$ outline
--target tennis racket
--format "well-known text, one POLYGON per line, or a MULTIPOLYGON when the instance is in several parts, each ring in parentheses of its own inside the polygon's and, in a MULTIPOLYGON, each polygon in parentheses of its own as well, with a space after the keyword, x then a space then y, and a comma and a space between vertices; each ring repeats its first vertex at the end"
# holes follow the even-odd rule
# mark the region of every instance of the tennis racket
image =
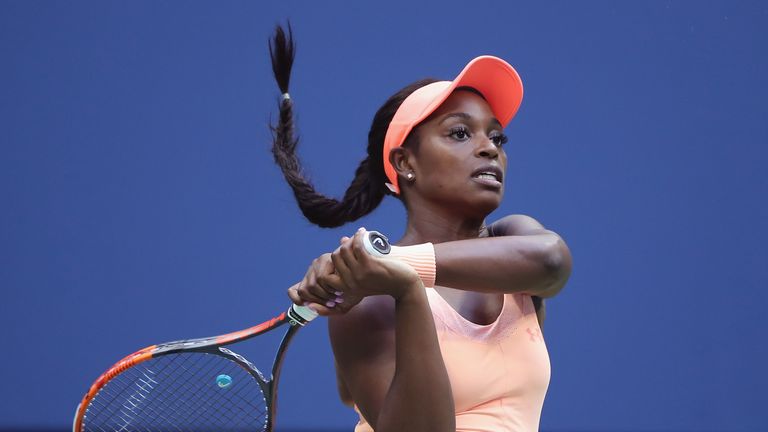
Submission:
MULTIPOLYGON (((299 329, 317 317, 317 313, 308 307, 292 305, 288 311, 262 323, 246 329, 214 337, 176 341, 147 347, 124 358, 111 367, 94 382, 78 406, 74 420, 73 432, 182 432, 273 431, 277 404, 277 388, 284 355, 291 340, 299 329), (276 351, 270 376, 265 376, 247 359, 227 347, 277 329, 285 324, 289 325, 276 351)), ((374 256, 386 256, 391 250, 386 237, 375 231, 369 231, 363 238, 365 249, 374 256)))

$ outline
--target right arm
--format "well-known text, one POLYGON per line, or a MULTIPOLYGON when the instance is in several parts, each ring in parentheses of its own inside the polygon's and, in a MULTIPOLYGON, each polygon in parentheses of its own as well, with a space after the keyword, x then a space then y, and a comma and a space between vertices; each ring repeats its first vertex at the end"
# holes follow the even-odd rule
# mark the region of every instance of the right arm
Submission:
MULTIPOLYGON (((455 431, 455 410, 450 384, 441 353, 425 289, 416 272, 402 261, 375 258, 364 251, 362 240, 363 232, 359 231, 352 239, 342 239, 342 246, 331 255, 334 272, 310 271, 305 279, 306 286, 288 291, 294 302, 308 301, 308 291, 320 285, 331 291, 343 291, 345 300, 350 297, 361 299, 360 303, 345 314, 332 313, 329 317, 329 332, 339 375, 365 419, 377 432, 398 431, 455 431)), ((328 264, 324 264, 317 262, 312 266, 325 268, 328 264)), ((320 313, 328 314, 328 309, 320 307, 320 313)))
POLYGON ((450 384, 441 353, 425 289, 415 270, 404 262, 374 258, 363 249, 363 230, 359 230, 352 239, 342 239, 342 246, 332 254, 335 273, 326 277, 323 281, 347 293, 368 299, 373 295, 381 301, 391 297, 387 308, 373 301, 365 302, 369 307, 355 307, 346 315, 331 318, 331 338, 340 373, 365 419, 377 432, 398 431, 455 431, 455 412, 450 384))
POLYGON ((377 431, 455 431, 455 410, 449 381, 438 343, 434 323, 423 286, 420 282, 397 300, 386 296, 367 297, 347 314, 329 316, 329 333, 337 364, 337 369, 351 396, 368 423, 377 431))

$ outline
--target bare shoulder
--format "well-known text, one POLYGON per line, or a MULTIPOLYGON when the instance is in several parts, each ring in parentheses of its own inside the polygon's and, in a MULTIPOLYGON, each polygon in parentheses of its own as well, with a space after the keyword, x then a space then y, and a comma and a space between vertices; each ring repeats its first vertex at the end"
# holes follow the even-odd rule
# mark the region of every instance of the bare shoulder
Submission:
POLYGON ((534 218, 530 216, 522 214, 510 214, 492 223, 490 227, 491 235, 495 236, 514 235, 527 235, 545 233, 549 233, 553 232, 547 229, 538 221, 534 218))

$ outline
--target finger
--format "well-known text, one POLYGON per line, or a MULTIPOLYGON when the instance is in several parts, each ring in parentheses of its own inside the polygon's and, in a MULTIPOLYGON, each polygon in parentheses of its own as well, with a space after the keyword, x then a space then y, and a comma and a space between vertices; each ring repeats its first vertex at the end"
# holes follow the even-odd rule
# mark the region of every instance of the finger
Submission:
POLYGON ((349 267, 345 261, 341 254, 342 247, 340 247, 335 251, 331 255, 332 262, 334 266, 336 274, 338 274, 343 280, 348 282, 352 280, 352 275, 349 267))
POLYGON ((307 287, 310 278, 313 272, 313 269, 317 260, 316 259, 308 269, 303 279, 298 283, 296 287, 297 293, 303 302, 312 303, 317 303, 324 304, 326 300, 317 296, 310 291, 307 287))
POLYGON ((305 303, 304 305, 308 307, 318 313, 318 315, 324 316, 335 315, 340 313, 332 309, 317 303, 305 303))
POLYGON ((353 249, 355 239, 358 234, 356 233, 353 237, 346 241, 340 246, 339 251, 340 256, 344 261, 348 269, 353 269, 357 264, 357 260, 354 254, 353 249))
POLYGON ((346 313, 359 303, 363 298, 355 295, 350 295, 348 299, 345 299, 344 303, 339 304, 334 308, 334 312, 342 314, 346 313))
POLYGON ((297 283, 290 287, 287 291, 288 296, 293 303, 297 305, 303 305, 304 301, 301 298, 298 293, 298 287, 300 283, 297 283))
POLYGON ((304 278, 304 289, 323 301, 316 301, 319 303, 325 303, 336 296, 333 289, 328 289, 317 282, 317 276, 319 275, 333 272, 333 265, 330 259, 330 254, 325 254, 315 259, 314 259, 307 272, 304 278))
POLYGON ((371 256, 365 249, 364 244, 364 236, 368 234, 363 228, 354 235, 351 247, 356 260, 362 264, 365 264, 371 256))
MULTIPOLYGON (((326 277, 335 273, 335 267, 330 254, 324 254, 318 269, 315 272, 315 277, 319 285, 327 292, 329 297, 333 298, 340 295, 342 290, 339 287, 328 285, 326 277)), ((331 282, 335 282, 337 279, 331 279, 331 282)))
POLYGON ((305 289, 321 301, 314 300, 313 302, 323 304, 328 307, 332 308, 336 304, 334 300, 337 296, 334 292, 334 289, 324 287, 313 272, 309 276, 305 289))
MULTIPOLYGON (((328 299, 323 296, 319 296, 315 293, 318 292, 318 288, 311 286, 308 280, 309 274, 306 278, 301 281, 297 289, 297 293, 303 302, 323 304, 327 303, 329 299, 328 299)), ((320 288, 319 291, 323 293, 326 292, 320 288)))
POLYGON ((327 275, 323 275, 319 278, 322 284, 334 290, 335 298, 332 300, 338 304, 345 302, 343 296, 345 291, 349 290, 348 286, 339 274, 329 274, 327 275))
POLYGON ((349 287, 339 274, 332 273, 318 276, 318 282, 325 287, 330 290, 336 296, 342 295, 349 287))

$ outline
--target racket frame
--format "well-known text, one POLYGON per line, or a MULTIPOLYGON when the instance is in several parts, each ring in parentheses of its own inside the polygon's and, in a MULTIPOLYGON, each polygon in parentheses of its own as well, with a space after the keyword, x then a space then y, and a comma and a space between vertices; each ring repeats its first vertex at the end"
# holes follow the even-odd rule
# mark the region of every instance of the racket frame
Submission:
POLYGON ((152 359, 166 355, 184 352, 198 352, 222 356, 236 362, 255 378, 264 394, 267 411, 264 431, 272 431, 277 408, 277 388, 284 355, 291 340, 297 331, 317 316, 317 313, 307 307, 292 305, 287 311, 273 318, 249 328, 217 336, 174 341, 146 347, 125 357, 113 365, 94 382, 77 407, 73 423, 73 432, 83 432, 83 421, 90 403, 107 384, 112 379, 128 369, 152 359), (281 327, 287 323, 291 326, 285 333, 276 351, 272 366, 270 377, 265 377, 254 364, 241 355, 229 350, 226 346, 249 339, 281 327))

